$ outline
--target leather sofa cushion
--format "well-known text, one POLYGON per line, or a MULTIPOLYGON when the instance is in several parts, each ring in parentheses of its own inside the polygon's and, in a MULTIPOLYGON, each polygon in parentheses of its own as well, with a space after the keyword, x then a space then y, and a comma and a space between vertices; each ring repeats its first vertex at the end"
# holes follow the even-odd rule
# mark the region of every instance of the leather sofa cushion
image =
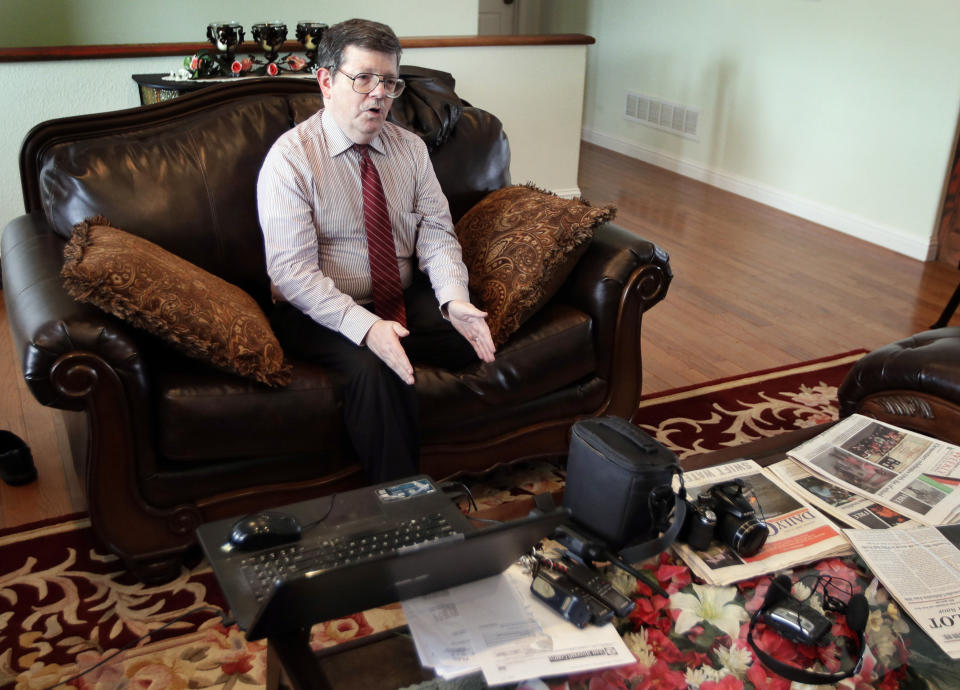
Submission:
MULTIPOLYGON (((212 459, 272 457, 279 452, 286 456, 317 456, 330 446, 330 438, 339 438, 338 448, 349 448, 341 421, 341 400, 335 383, 320 367, 295 360, 293 383, 281 389, 270 389, 199 366, 181 358, 164 357, 162 371, 154 373, 152 384, 156 392, 156 427, 161 455, 168 461, 201 463, 212 459)), ((550 418, 558 412, 538 399, 590 377, 596 366, 591 333, 591 318, 570 306, 551 304, 528 323, 497 356, 495 363, 475 365, 457 373, 430 367, 417 367, 416 374, 420 403, 422 442, 427 443, 450 436, 462 440, 473 435, 489 436, 502 420, 504 428, 513 428, 524 411, 518 408, 522 401, 536 401, 529 412, 532 422, 550 418)), ((603 394, 603 385, 588 389, 603 394)))

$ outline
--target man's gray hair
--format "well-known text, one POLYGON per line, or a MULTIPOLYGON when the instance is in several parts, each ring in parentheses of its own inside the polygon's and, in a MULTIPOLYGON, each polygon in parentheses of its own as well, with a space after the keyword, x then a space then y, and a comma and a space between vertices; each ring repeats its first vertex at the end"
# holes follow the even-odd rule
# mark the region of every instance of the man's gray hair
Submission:
POLYGON ((395 55, 399 66, 402 49, 399 40, 391 28, 385 24, 368 20, 353 18, 329 27, 324 33, 318 46, 316 61, 319 66, 328 68, 333 75, 342 65, 344 51, 347 46, 352 45, 368 50, 395 55))

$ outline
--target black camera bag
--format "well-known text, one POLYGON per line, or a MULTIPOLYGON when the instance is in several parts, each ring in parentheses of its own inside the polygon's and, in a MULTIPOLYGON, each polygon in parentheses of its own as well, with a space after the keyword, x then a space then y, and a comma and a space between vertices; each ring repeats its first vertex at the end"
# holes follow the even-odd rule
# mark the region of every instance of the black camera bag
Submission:
POLYGON ((681 469, 675 454, 643 431, 626 420, 618 417, 607 416, 578 421, 572 427, 563 504, 571 510, 573 520, 605 541, 610 550, 618 551, 627 562, 638 562, 663 551, 673 543, 685 520, 686 506, 681 469), (680 492, 673 492, 672 483, 674 476, 680 476, 680 492))

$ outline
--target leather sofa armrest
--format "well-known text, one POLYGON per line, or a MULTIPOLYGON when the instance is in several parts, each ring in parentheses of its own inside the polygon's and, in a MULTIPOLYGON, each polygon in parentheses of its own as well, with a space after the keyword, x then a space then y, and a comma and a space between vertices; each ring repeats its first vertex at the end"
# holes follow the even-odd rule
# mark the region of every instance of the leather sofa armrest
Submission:
POLYGON ((607 223, 596 229, 591 243, 562 288, 559 299, 589 314, 594 322, 594 335, 598 360, 598 373, 609 380, 614 369, 624 366, 640 365, 640 330, 642 314, 664 298, 672 277, 668 254, 657 245, 613 223, 607 223))
POLYGON ((146 401, 147 380, 144 364, 132 329, 118 319, 91 305, 75 301, 63 288, 60 276, 65 241, 50 229, 40 211, 15 218, 5 228, 2 237, 2 271, 5 303, 14 346, 28 387, 39 402, 50 407, 77 410, 89 404, 85 398, 93 394, 93 389, 112 385, 104 380, 105 375, 123 387, 128 405, 136 397, 141 405, 146 401))

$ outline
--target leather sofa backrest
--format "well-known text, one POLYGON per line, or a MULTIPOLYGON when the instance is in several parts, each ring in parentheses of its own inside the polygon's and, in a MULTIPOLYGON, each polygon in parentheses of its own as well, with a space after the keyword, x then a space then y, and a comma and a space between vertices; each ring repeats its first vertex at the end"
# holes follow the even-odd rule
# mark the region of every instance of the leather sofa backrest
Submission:
MULTIPOLYGON (((212 87, 172 101, 125 111, 57 120, 39 125, 28 134, 20 156, 27 211, 39 205, 53 231, 66 239, 76 223, 97 215, 105 216, 113 225, 143 237, 242 288, 264 304, 268 298, 262 239, 257 219, 255 189, 260 166, 272 143, 288 128, 313 114, 323 103, 315 82, 286 83, 265 79, 246 84, 212 87)), ((499 119, 484 111, 467 106, 441 146, 432 151, 432 159, 455 221, 488 192, 509 184, 509 147, 499 119)))

